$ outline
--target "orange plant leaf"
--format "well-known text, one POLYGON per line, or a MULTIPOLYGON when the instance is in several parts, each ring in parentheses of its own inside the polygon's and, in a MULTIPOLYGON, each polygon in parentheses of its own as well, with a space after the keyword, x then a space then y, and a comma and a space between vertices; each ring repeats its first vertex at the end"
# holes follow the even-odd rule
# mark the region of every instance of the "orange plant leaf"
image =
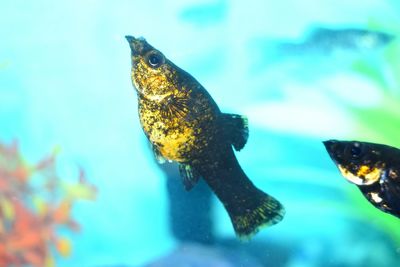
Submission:
POLYGON ((22 255, 24 262, 32 266, 38 267, 42 267, 45 265, 46 257, 45 253, 39 250, 24 250, 23 254, 22 255))
POLYGON ((9 249, 15 251, 28 250, 36 247, 40 247, 45 245, 45 238, 43 237, 41 232, 36 230, 37 229, 31 229, 31 231, 27 231, 20 233, 10 233, 13 234, 13 238, 9 240, 7 245, 9 249))
POLYGON ((72 253, 72 245, 70 240, 63 238, 58 238, 56 229, 62 225, 71 231, 79 231, 79 224, 71 218, 71 210, 75 200, 86 199, 93 200, 96 196, 96 188, 87 182, 86 175, 83 169, 79 168, 78 182, 74 183, 64 182, 58 174, 56 166, 56 158, 59 151, 59 146, 47 157, 35 164, 26 161, 20 152, 18 144, 16 141, 6 146, 0 142, 0 267, 21 267, 25 266, 38 267, 55 267, 55 262, 52 252, 56 252, 65 258, 72 253), (56 250, 50 250, 50 246, 55 246, 56 250))
POLYGON ((24 166, 18 166, 13 172, 13 176, 21 182, 25 182, 30 174, 28 168, 24 166))
POLYGON ((71 204, 70 201, 64 200, 66 201, 61 202, 57 208, 55 210, 53 214, 53 218, 54 222, 61 224, 63 224, 67 222, 69 220, 71 208, 71 204))

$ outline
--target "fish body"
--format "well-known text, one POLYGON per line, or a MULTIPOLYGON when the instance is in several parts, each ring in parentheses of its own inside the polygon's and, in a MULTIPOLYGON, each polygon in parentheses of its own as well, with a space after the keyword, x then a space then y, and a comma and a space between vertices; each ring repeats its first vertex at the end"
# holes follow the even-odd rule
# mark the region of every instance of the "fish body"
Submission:
POLYGON ((139 118, 144 131, 156 150, 157 149, 164 158, 180 163, 184 163, 193 158, 198 157, 207 149, 212 141, 209 137, 217 130, 218 116, 220 112, 217 106, 206 94, 203 88, 200 87, 198 91, 194 92, 185 86, 183 91, 178 88, 173 88, 173 93, 165 95, 162 99, 154 99, 143 97, 139 97, 139 118))
POLYGON ((395 36, 384 32, 353 28, 341 29, 337 29, 318 27, 313 29, 309 35, 304 37, 304 41, 299 43, 299 42, 288 41, 280 43, 277 47, 286 52, 290 52, 298 54, 311 53, 331 53, 340 50, 359 51, 377 49, 385 46, 391 43, 395 38, 395 36))
POLYGON ((342 175, 350 182, 356 185, 369 202, 379 209, 385 212, 400 218, 400 149, 386 145, 366 142, 352 141, 344 141, 330 140, 323 142, 330 156, 335 163, 342 175))
POLYGON ((231 218, 236 234, 242 238, 248 238, 257 232, 262 226, 275 224, 283 218, 284 208, 277 200, 255 187, 241 168, 235 156, 232 146, 238 151, 242 149, 247 142, 248 134, 247 119, 241 115, 222 113, 216 103, 202 85, 193 77, 166 58, 161 52, 150 45, 142 38, 127 37, 131 50, 132 69, 131 78, 138 95, 139 118, 144 131, 153 147, 154 153, 159 162, 167 160, 179 163, 180 173, 185 187, 188 191, 196 184, 200 177, 204 179, 224 205, 231 218))

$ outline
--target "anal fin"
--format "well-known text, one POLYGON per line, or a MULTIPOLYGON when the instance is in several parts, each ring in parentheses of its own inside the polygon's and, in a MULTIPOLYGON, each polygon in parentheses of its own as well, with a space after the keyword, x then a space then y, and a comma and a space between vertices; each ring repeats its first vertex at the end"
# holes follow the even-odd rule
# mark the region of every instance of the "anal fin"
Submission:
POLYGON ((200 176, 198 172, 188 164, 184 164, 180 163, 179 165, 179 169, 182 180, 184 186, 187 191, 191 190, 197 183, 199 180, 200 176))
POLYGON ((222 125, 224 128, 225 135, 230 141, 236 151, 240 151, 244 147, 247 142, 249 134, 248 124, 248 120, 246 116, 235 114, 231 114, 223 113, 222 116, 222 125))

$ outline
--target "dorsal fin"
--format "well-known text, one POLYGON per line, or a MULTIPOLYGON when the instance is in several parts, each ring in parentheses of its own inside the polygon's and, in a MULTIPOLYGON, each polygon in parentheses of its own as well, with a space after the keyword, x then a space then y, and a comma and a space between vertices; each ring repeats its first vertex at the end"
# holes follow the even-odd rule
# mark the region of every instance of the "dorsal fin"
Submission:
POLYGON ((222 113, 222 126, 224 130, 225 135, 234 147, 236 151, 240 151, 244 147, 247 142, 249 134, 248 124, 248 120, 246 116, 236 114, 232 114, 222 113))

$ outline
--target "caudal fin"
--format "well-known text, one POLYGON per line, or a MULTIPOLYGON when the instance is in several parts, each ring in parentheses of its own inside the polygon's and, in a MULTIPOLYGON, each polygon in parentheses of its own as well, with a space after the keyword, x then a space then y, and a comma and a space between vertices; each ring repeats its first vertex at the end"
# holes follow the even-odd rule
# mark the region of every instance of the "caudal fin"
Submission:
POLYGON ((225 207, 230 217, 237 236, 242 239, 248 239, 258 232, 261 228, 276 224, 283 219, 285 212, 283 205, 278 200, 258 189, 248 178, 241 168, 232 151, 229 153, 225 154, 224 160, 219 162, 219 168, 212 170, 208 170, 204 167, 201 171, 201 175, 205 180, 225 207))
POLYGON ((242 239, 248 239, 258 232, 261 228, 273 225, 279 222, 283 219, 285 212, 284 208, 281 203, 274 198, 261 191, 256 188, 253 188, 257 191, 255 194, 249 195, 240 199, 225 199, 224 203, 230 217, 237 236, 242 239), (240 203, 242 204, 235 204, 240 203))

